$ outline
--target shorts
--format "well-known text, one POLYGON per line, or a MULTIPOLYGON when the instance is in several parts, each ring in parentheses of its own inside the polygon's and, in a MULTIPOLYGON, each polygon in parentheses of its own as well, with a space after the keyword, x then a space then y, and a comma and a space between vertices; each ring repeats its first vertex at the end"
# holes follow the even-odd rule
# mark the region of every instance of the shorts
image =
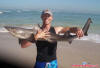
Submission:
POLYGON ((54 60, 50 62, 40 62, 36 61, 35 66, 34 68, 58 68, 57 60, 54 60))

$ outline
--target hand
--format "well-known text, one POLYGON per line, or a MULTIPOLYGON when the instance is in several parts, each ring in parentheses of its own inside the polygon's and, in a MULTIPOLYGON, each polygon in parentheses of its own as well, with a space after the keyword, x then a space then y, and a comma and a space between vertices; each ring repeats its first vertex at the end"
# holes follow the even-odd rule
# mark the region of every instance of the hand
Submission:
POLYGON ((39 30, 35 36, 35 40, 38 40, 39 38, 46 39, 46 38, 51 36, 50 33, 45 31, 39 30))
POLYGON ((78 37, 78 38, 83 37, 84 34, 82 29, 81 29, 77 27, 71 27, 70 30, 71 32, 76 34, 78 37))
POLYGON ((76 36, 77 34, 78 38, 83 37, 84 33, 83 33, 82 29, 78 28, 76 31, 76 36))

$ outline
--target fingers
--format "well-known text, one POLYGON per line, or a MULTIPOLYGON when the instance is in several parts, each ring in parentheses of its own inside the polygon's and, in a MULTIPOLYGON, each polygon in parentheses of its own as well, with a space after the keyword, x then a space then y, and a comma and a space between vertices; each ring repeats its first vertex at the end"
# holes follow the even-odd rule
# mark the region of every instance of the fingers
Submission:
POLYGON ((45 33, 44 34, 45 39, 46 38, 51 36, 50 33, 51 32, 47 32, 45 33))
POLYGON ((46 39, 52 35, 46 35, 41 38, 46 39))
POLYGON ((84 33, 83 33, 82 29, 81 29, 77 31, 76 34, 78 37, 78 38, 83 37, 84 33))
POLYGON ((82 28, 80 31, 80 37, 83 37, 84 34, 82 28))
POLYGON ((39 38, 41 38, 46 39, 46 38, 51 36, 50 33, 51 32, 47 32, 43 31, 38 34, 39 38))

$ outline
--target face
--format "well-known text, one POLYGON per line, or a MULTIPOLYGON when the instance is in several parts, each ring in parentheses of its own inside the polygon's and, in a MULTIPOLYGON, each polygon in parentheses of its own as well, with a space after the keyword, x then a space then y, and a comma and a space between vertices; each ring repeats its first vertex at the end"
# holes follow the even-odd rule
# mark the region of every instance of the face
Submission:
POLYGON ((49 14, 43 14, 41 17, 44 24, 50 24, 53 19, 53 17, 49 14))

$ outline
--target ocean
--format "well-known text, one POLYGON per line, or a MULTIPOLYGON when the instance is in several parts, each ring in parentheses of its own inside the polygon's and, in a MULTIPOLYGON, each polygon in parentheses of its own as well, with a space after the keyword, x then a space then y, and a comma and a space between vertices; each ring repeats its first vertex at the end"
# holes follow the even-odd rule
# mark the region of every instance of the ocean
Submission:
MULTIPOLYGON (((53 18, 54 18, 52 22, 52 26, 61 26, 65 27, 67 26, 72 27, 74 26, 82 28, 89 17, 92 19, 93 23, 91 25, 88 33, 89 35, 80 39, 81 40, 86 40, 91 41, 96 43, 100 43, 100 29, 99 31, 100 27, 100 14, 96 14, 84 13, 79 13, 60 11, 53 11, 53 18)), ((2 33, 6 32, 4 33, 9 32, 2 26, 16 26, 28 28, 33 28, 31 27, 35 25, 33 24, 40 24, 41 26, 42 22, 41 19, 40 15, 41 17, 41 12, 43 11, 39 10, 20 10, 16 9, 16 10, 9 9, 3 10, 5 9, 1 10, 0 11, 0 32, 4 32, 2 33)))

